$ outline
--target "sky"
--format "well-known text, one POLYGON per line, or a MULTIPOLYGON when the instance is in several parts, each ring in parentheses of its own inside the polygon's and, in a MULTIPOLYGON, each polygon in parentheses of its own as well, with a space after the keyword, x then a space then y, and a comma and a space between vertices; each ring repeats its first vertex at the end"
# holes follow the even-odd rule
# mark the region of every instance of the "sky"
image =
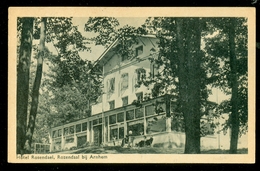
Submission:
MULTIPOLYGON (((93 43, 91 46, 90 44, 91 50, 92 51, 79 52, 79 55, 84 59, 91 60, 89 61, 94 61, 104 52, 105 48, 102 46, 95 46, 93 43)), ((117 18, 120 24, 121 25, 118 27, 122 27, 125 25, 127 25, 137 27, 141 26, 145 22, 146 18, 144 17, 120 17, 118 18, 117 18)), ((72 20, 73 24, 76 26, 78 26, 78 30, 82 33, 83 36, 88 37, 92 37, 93 35, 93 33, 89 33, 84 31, 84 26, 88 19, 87 17, 74 17, 72 20)), ((209 100, 217 103, 221 103, 220 102, 229 98, 229 96, 227 96, 222 92, 218 89, 214 88, 212 88, 212 95, 209 95, 209 100)), ((57 54, 57 52, 54 47, 50 44, 47 45, 50 51, 51 51, 55 54, 57 54)))
MULTIPOLYGON (((89 47, 91 47, 91 51, 87 52, 80 52, 80 56, 84 59, 91 60, 89 61, 95 60, 104 52, 105 48, 101 46, 95 46, 94 44, 89 47)), ((145 23, 146 18, 142 17, 138 18, 123 17, 119 17, 118 19, 120 26, 118 27, 123 27, 123 26, 128 24, 130 26, 138 27, 145 23)), ((86 22, 87 22, 88 18, 78 17, 74 17, 72 21, 75 26, 78 26, 79 31, 81 32, 83 36, 88 37, 92 37, 93 35, 93 33, 89 33, 84 31, 84 27, 86 22)))

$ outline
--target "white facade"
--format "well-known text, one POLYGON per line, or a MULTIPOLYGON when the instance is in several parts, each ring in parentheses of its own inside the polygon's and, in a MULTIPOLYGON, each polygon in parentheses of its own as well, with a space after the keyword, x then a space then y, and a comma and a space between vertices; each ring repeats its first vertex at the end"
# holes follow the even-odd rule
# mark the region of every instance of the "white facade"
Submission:
POLYGON ((110 56, 105 56, 102 58, 109 58, 109 60, 104 64, 103 69, 104 76, 103 81, 104 89, 104 93, 102 97, 102 102, 99 103, 92 106, 92 115, 94 115, 106 111, 110 110, 109 102, 115 101, 114 108, 123 107, 123 102, 122 98, 128 98, 128 104, 131 104, 134 100, 138 100, 136 94, 143 93, 144 97, 146 93, 150 93, 150 89, 142 85, 138 89, 136 86, 138 79, 137 69, 145 69, 147 77, 151 71, 151 69, 155 69, 149 58, 156 56, 152 55, 150 50, 157 48, 156 44, 157 39, 148 37, 139 38, 139 43, 132 47, 135 53, 137 48, 142 48, 142 52, 133 59, 128 59, 124 60, 121 56, 117 54, 113 54, 110 56), (114 85, 109 85, 111 84, 110 80, 114 78, 114 85), (113 86, 113 90, 110 90, 111 86, 113 86))

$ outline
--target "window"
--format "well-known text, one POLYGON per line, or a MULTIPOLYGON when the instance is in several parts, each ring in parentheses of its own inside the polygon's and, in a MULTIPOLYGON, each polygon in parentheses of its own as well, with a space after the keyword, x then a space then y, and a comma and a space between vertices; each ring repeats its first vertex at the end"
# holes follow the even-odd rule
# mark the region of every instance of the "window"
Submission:
POLYGON ((69 133, 72 134, 74 133, 74 126, 71 126, 70 129, 69 133))
POLYGON ((99 124, 103 123, 102 122, 102 118, 99 118, 99 124))
POLYGON ((65 128, 64 129, 64 135, 68 135, 69 131, 68 133, 68 127, 67 127, 65 128))
POLYGON ((143 135, 144 131, 144 123, 142 122, 138 123, 134 122, 133 123, 129 122, 127 126, 127 129, 128 131, 132 131, 132 135, 134 136, 143 135))
POLYGON ((117 125, 115 126, 111 126, 110 129, 110 140, 116 139, 114 140, 116 140, 125 138, 124 137, 124 127, 122 126, 117 125))
POLYGON ((107 82, 107 87, 108 93, 113 94, 115 90, 115 78, 110 78, 112 79, 108 79, 107 82))
POLYGON ((99 124, 98 123, 98 119, 94 119, 96 120, 93 120, 93 125, 99 124))
POLYGON ((81 124, 77 124, 76 127, 76 133, 81 132, 81 124))
POLYGON ((123 139, 124 137, 124 127, 119 127, 119 139, 123 139))
POLYGON ((86 122, 82 124, 82 131, 86 131, 87 129, 87 122, 86 122))
POLYGON ((136 93, 137 101, 141 102, 142 100, 143 102, 143 92, 139 92, 141 93, 136 93))
POLYGON ((53 131, 52 137, 55 138, 57 137, 57 131, 55 131, 57 130, 53 131))
POLYGON ((155 107, 152 105, 148 105, 150 106, 146 106, 145 109, 145 115, 147 116, 156 114, 155 113, 155 107))
POLYGON ((142 54, 143 52, 143 46, 140 46, 136 48, 135 52, 135 56, 138 56, 142 54))
POLYGON ((118 128, 111 128, 110 133, 110 139, 113 140, 114 136, 117 140, 118 138, 117 139, 118 135, 118 128))
POLYGON ((124 120, 124 113, 122 112, 123 113, 118 113, 117 116, 117 122, 123 122, 124 120))
POLYGON ((114 109, 115 107, 115 101, 113 100, 114 101, 110 101, 109 104, 110 110, 114 109))
POLYGON ((143 108, 138 108, 140 109, 135 109, 135 117, 138 118, 142 118, 143 116, 143 108))
POLYGON ((121 75, 121 81, 122 79, 121 86, 121 90, 126 90, 128 87, 128 73, 125 73, 121 75))
POLYGON ((126 120, 130 120, 134 119, 134 110, 129 110, 131 111, 127 111, 126 114, 126 120))
POLYGON ((58 137, 61 137, 62 135, 62 130, 60 128, 58 131, 58 137))
POLYGON ((122 100, 122 106, 124 106, 128 105, 128 95, 127 97, 123 97, 122 100))
POLYGON ((146 78, 146 70, 143 68, 138 68, 137 70, 136 68, 137 80, 139 82, 143 80, 146 78))
POLYGON ((116 115, 113 115, 109 116, 109 123, 112 124, 116 123, 116 115))

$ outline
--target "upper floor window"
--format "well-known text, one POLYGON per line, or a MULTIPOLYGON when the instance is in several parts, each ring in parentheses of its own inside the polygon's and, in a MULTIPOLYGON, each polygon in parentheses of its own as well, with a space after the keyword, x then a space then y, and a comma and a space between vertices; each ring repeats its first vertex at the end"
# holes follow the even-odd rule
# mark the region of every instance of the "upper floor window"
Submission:
POLYGON ((114 100, 109 102, 109 106, 110 110, 114 109, 115 107, 115 101, 114 100))
POLYGON ((141 102, 142 100, 143 102, 143 92, 139 92, 141 93, 136 93, 137 101, 141 102))
POLYGON ((139 82, 143 80, 144 80, 144 79, 146 76, 146 70, 143 68, 138 68, 137 70, 136 68, 137 80, 139 82))
POLYGON ((110 78, 112 79, 108 79, 107 82, 107 87, 108 93, 112 93, 110 94, 114 93, 115 89, 115 78, 110 78))
POLYGON ((124 97, 122 99, 122 106, 124 106, 128 105, 128 96, 124 97))
POLYGON ((142 54, 143 52, 143 46, 140 46, 136 48, 135 51, 135 56, 138 56, 142 54))
POLYGON ((123 75, 122 73, 121 80, 122 80, 121 85, 121 90, 124 90, 128 88, 128 73, 124 73, 123 75))

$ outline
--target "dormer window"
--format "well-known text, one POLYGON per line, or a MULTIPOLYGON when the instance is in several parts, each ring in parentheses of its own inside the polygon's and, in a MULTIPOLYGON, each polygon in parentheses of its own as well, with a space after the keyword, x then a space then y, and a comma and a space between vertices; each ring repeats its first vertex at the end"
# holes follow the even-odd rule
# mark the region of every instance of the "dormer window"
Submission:
POLYGON ((142 54, 143 52, 143 46, 140 46, 136 48, 135 51, 135 55, 136 57, 142 54))

